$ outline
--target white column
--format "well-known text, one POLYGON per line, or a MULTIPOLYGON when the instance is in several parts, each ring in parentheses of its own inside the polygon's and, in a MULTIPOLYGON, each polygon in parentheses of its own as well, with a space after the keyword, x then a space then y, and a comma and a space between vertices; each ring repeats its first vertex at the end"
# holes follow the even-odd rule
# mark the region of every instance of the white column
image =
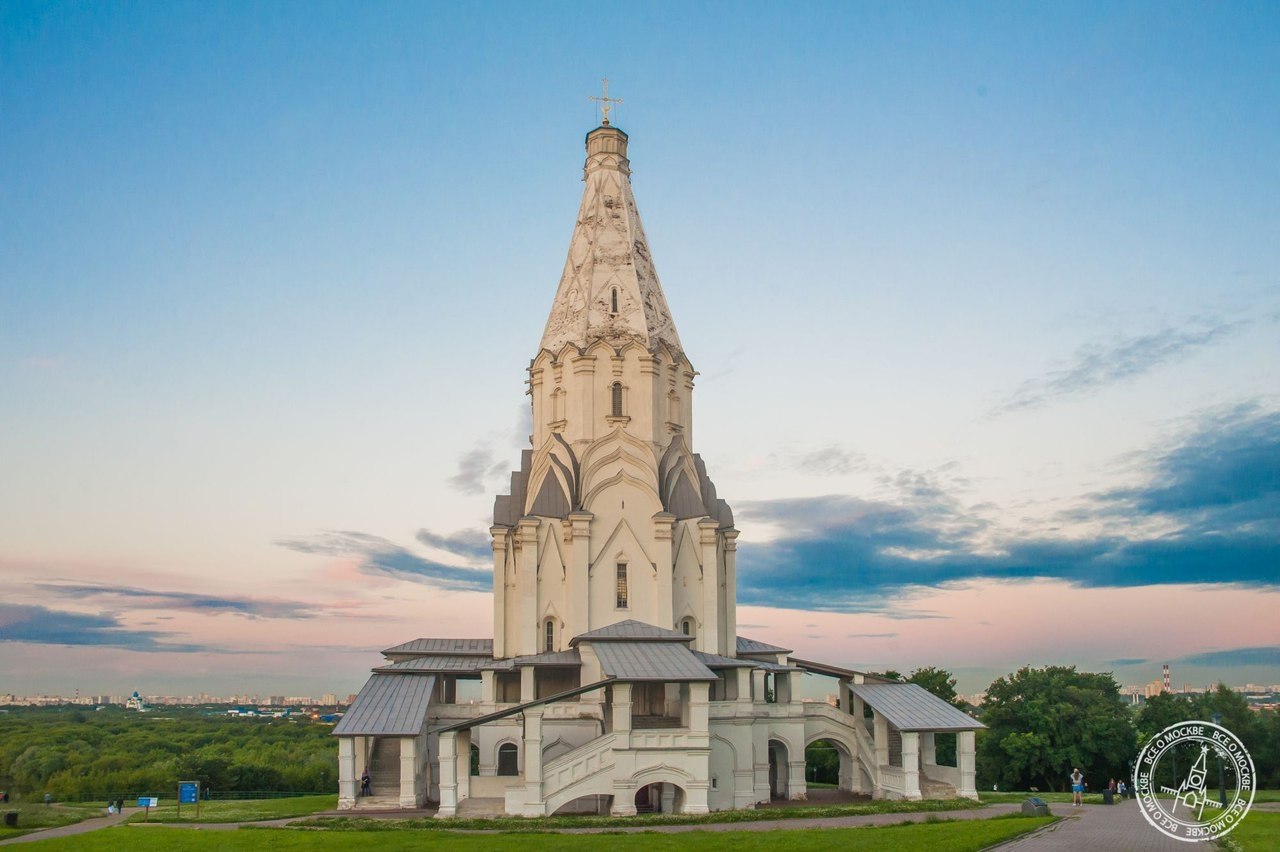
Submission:
POLYGON ((422 806, 421 787, 419 783, 420 777, 420 760, 417 751, 417 737, 400 737, 400 772, 399 805, 403 808, 417 808, 422 806))
POLYGON ((496 703, 496 672, 489 670, 485 670, 481 672, 481 704, 492 704, 496 703))
POLYGON ((542 741, 543 706, 525 710, 525 734, 523 748, 524 754, 525 802, 525 816, 545 816, 545 808, 543 796, 542 741))
POLYGON ((807 800, 807 781, 805 777, 806 762, 802 751, 798 761, 795 754, 788 754, 789 759, 787 764, 788 774, 787 786, 788 798, 792 800, 807 800))
POLYGON ((920 732, 920 744, 921 766, 937 765, 935 733, 931 731, 926 732, 920 732))
POLYGON ((688 686, 688 727, 691 734, 709 735, 709 698, 710 684, 706 682, 690 682, 688 686))
POLYGON ((902 741, 902 756, 904 784, 903 797, 909 800, 921 800, 919 762, 919 732, 902 731, 901 735, 902 741))
POLYGON ((971 730, 957 732, 957 763, 960 779, 960 783, 956 793, 962 797, 977 800, 975 764, 975 732, 971 730))
MULTIPOLYGON (((754 802, 759 803, 768 803, 771 799, 771 791, 769 777, 769 760, 768 727, 767 720, 761 720, 752 725, 752 748, 754 776, 754 802)), ((752 674, 764 674, 757 671, 752 674)))
POLYGON ((887 720, 877 711, 873 710, 874 740, 876 766, 889 766, 889 741, 887 720))
POLYGON ((456 732, 449 731, 439 734, 440 802, 436 818, 456 817, 458 800, 456 732))
POLYGON ((520 668, 521 684, 521 695, 520 699, 521 703, 529 702, 536 699, 535 670, 533 666, 523 666, 520 668))
POLYGON ((356 755, 356 737, 339 737, 339 794, 338 809, 349 809, 355 807, 359 774, 355 771, 356 755))
POLYGON ((659 805, 659 812, 663 814, 670 814, 674 813, 675 794, 675 785, 668 782, 661 783, 661 791, 659 805))
POLYGON ((458 732, 456 740, 456 762, 457 796, 459 803, 470 798, 471 752, 472 730, 468 729, 458 732))
MULTIPOLYGON (((632 723, 632 683, 613 683, 612 688, 612 710, 613 732, 615 736, 615 748, 624 750, 630 748, 632 723)), ((632 812, 634 812, 634 802, 631 802, 632 812)))

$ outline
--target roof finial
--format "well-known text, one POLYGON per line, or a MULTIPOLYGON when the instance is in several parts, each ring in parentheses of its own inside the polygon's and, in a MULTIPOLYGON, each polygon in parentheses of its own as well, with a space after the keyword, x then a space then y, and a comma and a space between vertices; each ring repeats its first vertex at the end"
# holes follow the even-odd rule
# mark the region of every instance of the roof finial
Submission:
POLYGON ((603 97, 589 96, 589 100, 602 104, 602 111, 603 115, 602 122, 602 126, 609 126, 609 113, 611 108, 610 104, 621 104, 623 100, 608 97, 608 78, 602 78, 603 97))

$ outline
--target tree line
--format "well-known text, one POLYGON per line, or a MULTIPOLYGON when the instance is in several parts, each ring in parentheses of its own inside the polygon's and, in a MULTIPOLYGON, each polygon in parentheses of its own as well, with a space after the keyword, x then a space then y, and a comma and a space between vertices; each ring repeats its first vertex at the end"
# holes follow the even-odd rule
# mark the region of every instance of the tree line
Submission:
POLYGON ((22 797, 41 796, 47 792, 60 801, 90 801, 139 793, 176 791, 179 781, 199 780, 203 786, 214 791, 258 791, 328 793, 337 788, 337 750, 330 725, 299 718, 263 720, 229 718, 193 708, 171 708, 144 714, 111 707, 95 711, 72 707, 10 708, 0 714, 0 789, 22 797))
MULTIPOLYGON (((1072 666, 1048 666, 1041 668, 1025 667, 992 683, 980 708, 973 708, 955 696, 955 679, 943 669, 918 669, 905 679, 891 671, 888 675, 916 683, 975 716, 988 727, 977 735, 977 772, 979 789, 1026 790, 1067 790, 1071 768, 1079 767, 1093 790, 1102 790, 1111 779, 1130 779, 1133 762, 1144 744, 1171 724, 1190 720, 1211 721, 1217 714, 1221 725, 1238 736, 1252 755, 1260 788, 1280 788, 1280 712, 1251 710, 1245 698, 1222 684, 1203 694, 1189 695, 1161 693, 1135 709, 1120 692, 1120 686, 1110 673, 1079 672, 1072 666)), ((1178 785, 1177 773, 1188 769, 1162 760, 1158 771, 1167 776, 1156 781, 1178 785)))

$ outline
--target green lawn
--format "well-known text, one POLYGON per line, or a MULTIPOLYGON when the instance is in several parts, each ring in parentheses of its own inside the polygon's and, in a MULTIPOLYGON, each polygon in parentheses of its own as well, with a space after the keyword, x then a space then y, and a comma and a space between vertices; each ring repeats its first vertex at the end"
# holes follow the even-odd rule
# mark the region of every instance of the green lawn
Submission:
POLYGON ((432 818, 399 820, 377 819, 356 816, 320 817, 300 823, 298 827, 345 831, 468 830, 497 830, 509 832, 536 832, 551 829, 585 828, 648 827, 671 825, 696 825, 769 821, 802 818, 820 818, 892 813, 944 813, 948 811, 973 809, 981 806, 968 800, 925 800, 921 801, 879 801, 845 805, 767 808, 751 810, 724 811, 695 815, 645 814, 627 817, 569 815, 540 818, 500 817, 440 820, 432 818))
POLYGON ((42 841, 31 847, 33 852, 65 850, 76 852, 103 852, 126 849, 130 852, 189 852, 252 850, 341 850, 375 849, 390 852, 401 850, 496 850, 500 852, 569 852, 597 850, 606 844, 611 852, 662 852, 666 850, 721 850, 727 848, 749 852, 792 850, 799 852, 868 852, 891 849, 895 852, 975 852, 1046 825, 1052 818, 1017 818, 927 823, 869 828, 751 832, 709 832, 610 834, 605 842, 600 835, 526 834, 473 835, 448 832, 331 832, 290 829, 244 829, 224 832, 190 831, 162 826, 113 828, 69 838, 42 841))
POLYGON ((1224 840, 1223 847, 1241 850, 1243 852, 1270 852, 1280 847, 1280 813, 1251 810, 1244 819, 1224 840))
MULTIPOLYGON (((1071 792, 985 792, 979 791, 980 801, 987 804, 998 803, 1020 803, 1031 797, 1038 797, 1051 804, 1056 803, 1063 803, 1070 804, 1073 800, 1071 792)), ((1092 792, 1084 795, 1082 801, 1087 804, 1103 804, 1103 797, 1101 792, 1092 792)))
POLYGON ((0 840, 28 833, 33 830, 60 826, 79 822, 90 817, 105 815, 105 806, 100 805, 95 808, 73 808, 57 805, 47 806, 42 803, 13 803, 6 805, 0 805, 0 814, 15 811, 19 812, 17 829, 6 828, 0 823, 0 840))
POLYGON ((149 816, 140 813, 130 818, 130 822, 142 822, 145 818, 152 822, 183 822, 213 823, 259 821, 304 816, 336 808, 338 798, 335 794, 269 799, 243 800, 218 800, 202 802, 199 807, 199 818, 196 819, 196 805, 182 805, 180 820, 176 802, 172 799, 162 802, 161 806, 150 810, 149 816))

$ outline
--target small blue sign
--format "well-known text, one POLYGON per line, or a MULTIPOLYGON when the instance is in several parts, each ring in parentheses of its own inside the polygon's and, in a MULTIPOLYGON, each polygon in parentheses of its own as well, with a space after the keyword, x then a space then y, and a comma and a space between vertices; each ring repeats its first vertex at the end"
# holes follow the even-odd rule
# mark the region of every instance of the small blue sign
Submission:
POLYGON ((191 803, 193 804, 198 802, 198 782, 181 782, 179 786, 179 803, 191 803))
POLYGON ((137 801, 137 806, 143 808, 158 807, 158 798, 154 797, 139 797, 137 801))

